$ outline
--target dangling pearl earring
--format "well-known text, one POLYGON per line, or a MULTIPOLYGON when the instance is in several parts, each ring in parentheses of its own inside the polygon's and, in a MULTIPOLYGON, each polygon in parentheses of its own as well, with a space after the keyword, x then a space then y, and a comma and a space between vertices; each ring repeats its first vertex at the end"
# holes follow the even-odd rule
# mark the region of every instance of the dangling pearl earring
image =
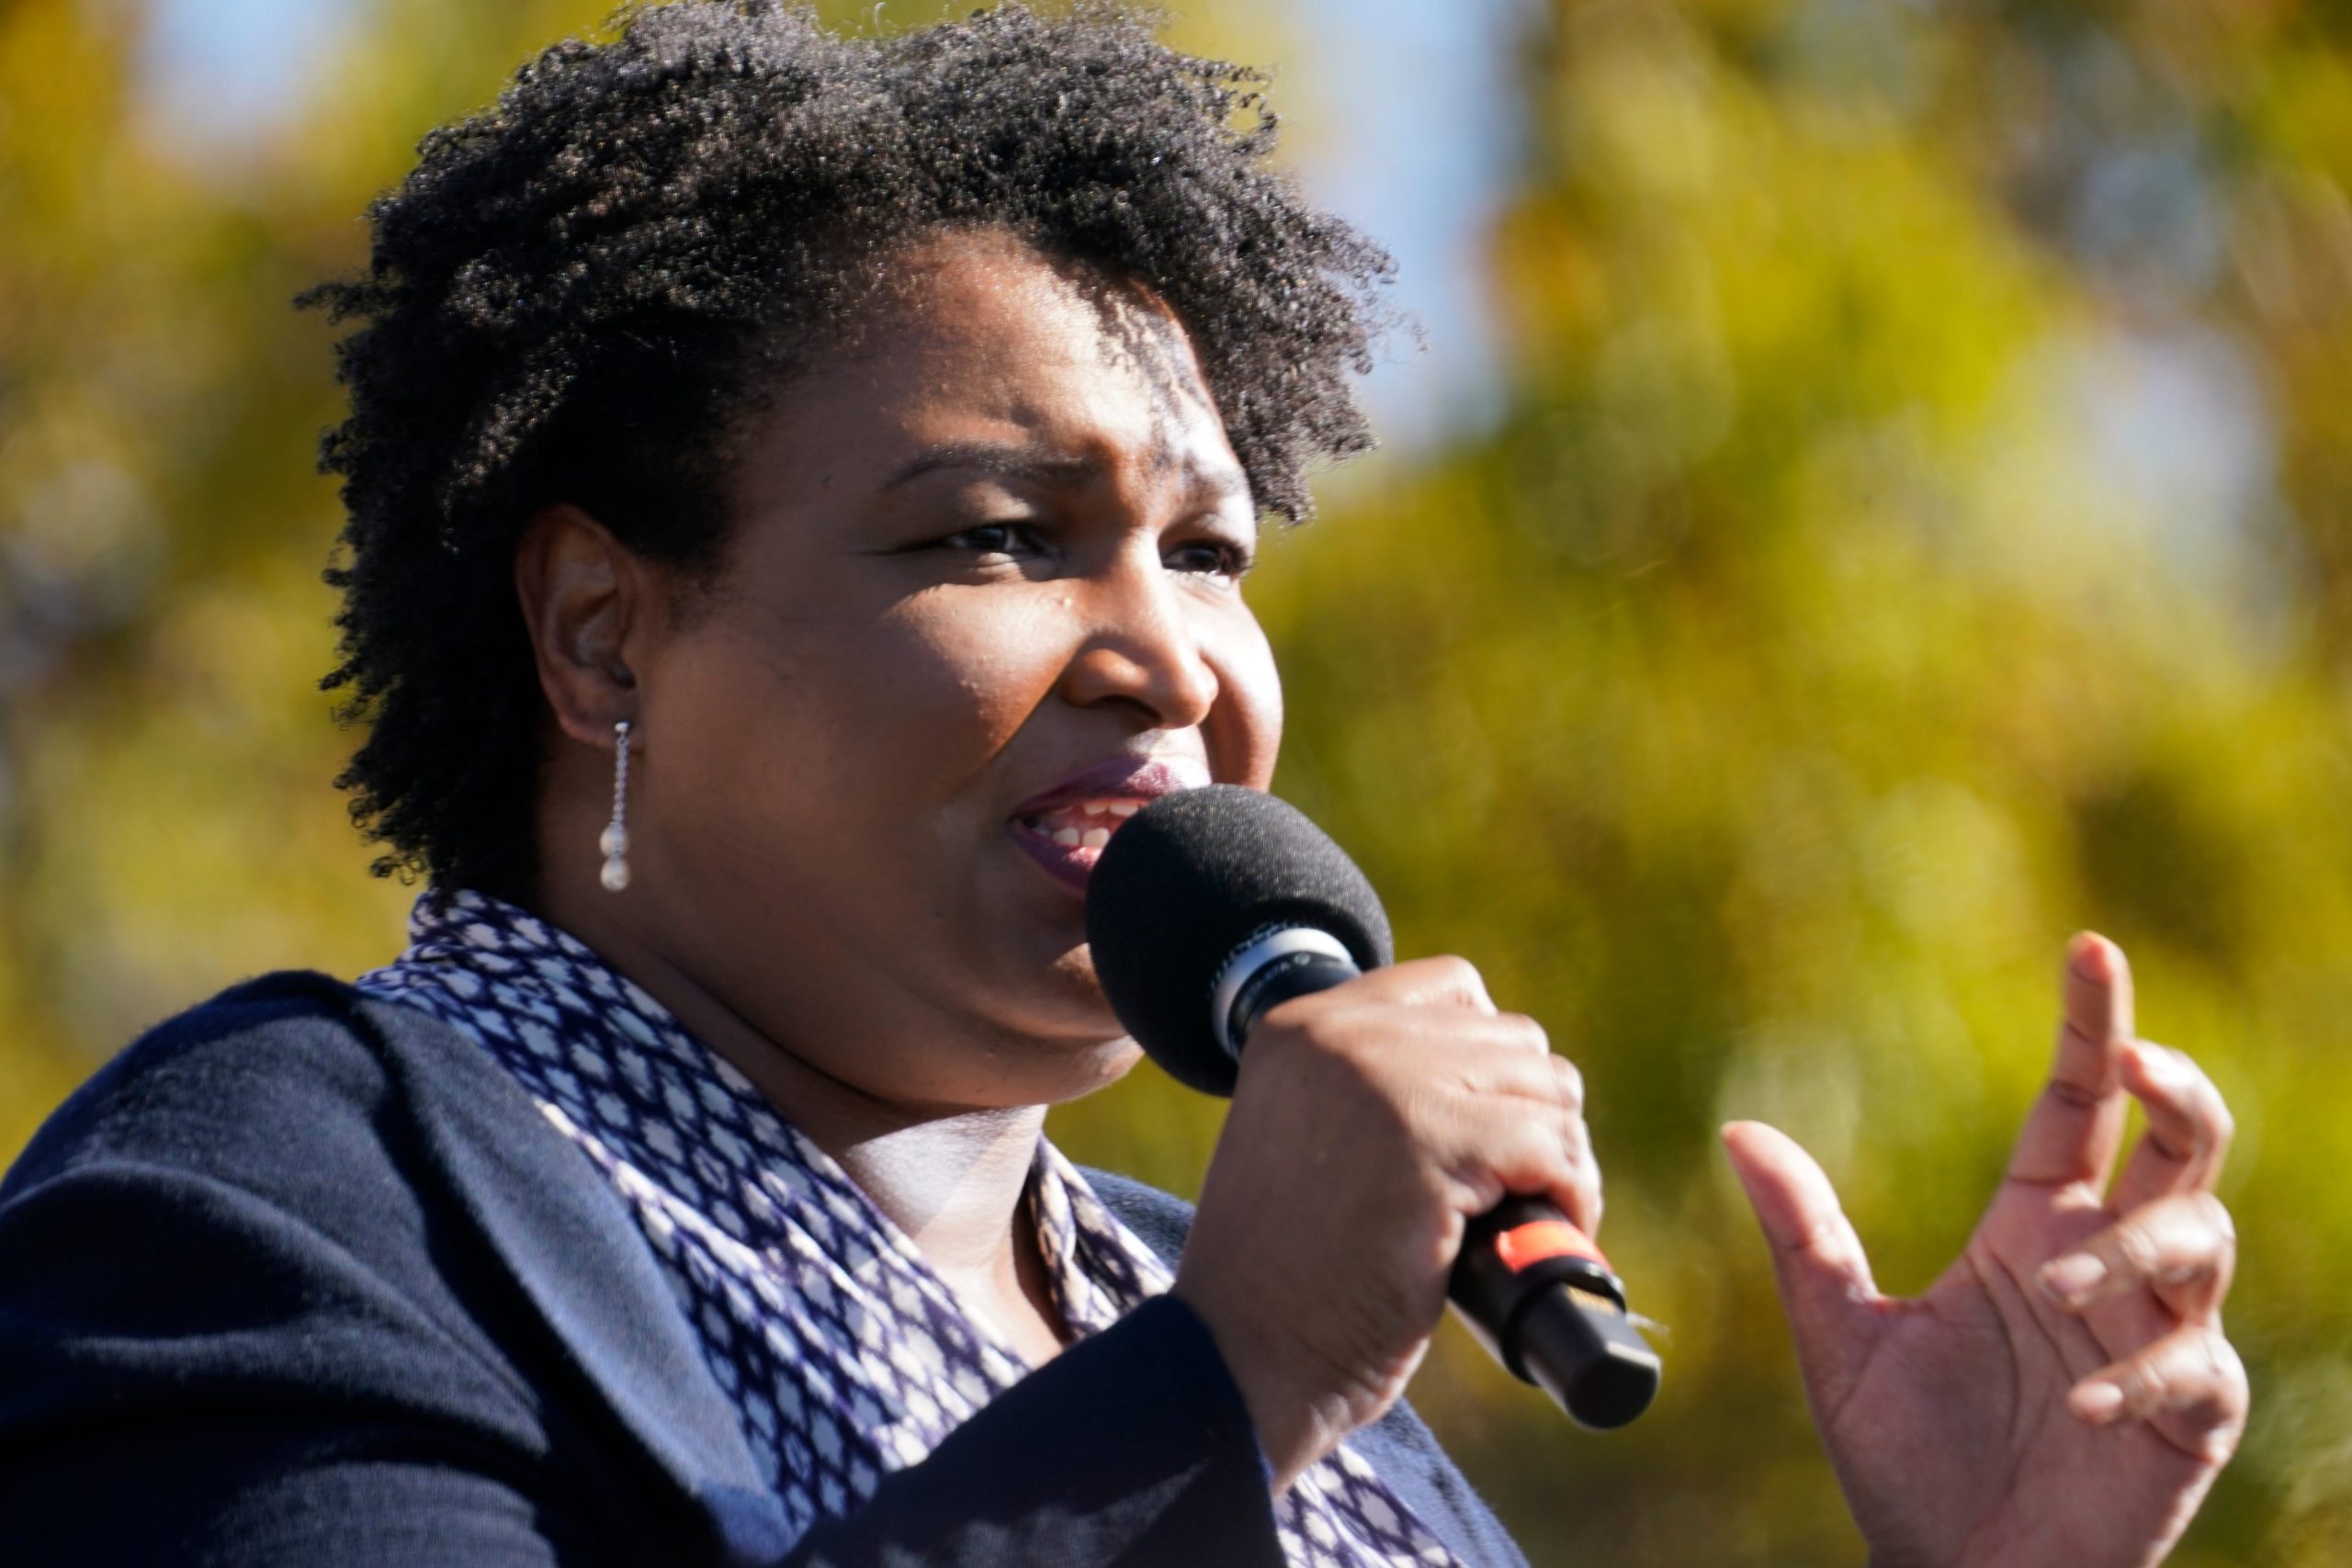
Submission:
POLYGON ((625 720, 616 723, 616 757, 613 817, 600 836, 599 846, 605 857, 601 873, 602 885, 609 891, 618 893, 629 885, 629 869, 627 859, 628 837, 625 822, 627 793, 628 745, 631 724, 625 720))

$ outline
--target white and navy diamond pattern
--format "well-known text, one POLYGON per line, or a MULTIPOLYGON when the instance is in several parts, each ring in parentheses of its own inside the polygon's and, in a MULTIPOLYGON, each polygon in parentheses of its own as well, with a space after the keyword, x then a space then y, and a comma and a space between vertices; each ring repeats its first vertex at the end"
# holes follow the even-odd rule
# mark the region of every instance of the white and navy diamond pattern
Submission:
MULTIPOLYGON (((1020 1355, 969 1316, 910 1240, 826 1155, 785 1121, 736 1069, 689 1035, 665 1008, 571 936, 487 894, 428 890, 414 905, 408 951, 356 982, 364 992, 426 1010, 475 1039, 515 1077, 551 1123, 611 1180, 654 1250, 796 1531, 863 1506, 883 1473, 921 1461, 952 1429, 1030 1370, 1020 1355)), ((1096 1333, 1171 1282, 1159 1258, 1112 1215, 1059 1153, 1042 1138, 1027 1196, 1055 1303, 1074 1334, 1096 1333)), ((1360 1459, 1343 1447, 1306 1473, 1276 1505, 1277 1526, 1289 1562, 1306 1568, 1458 1567, 1455 1558, 1360 1459)))

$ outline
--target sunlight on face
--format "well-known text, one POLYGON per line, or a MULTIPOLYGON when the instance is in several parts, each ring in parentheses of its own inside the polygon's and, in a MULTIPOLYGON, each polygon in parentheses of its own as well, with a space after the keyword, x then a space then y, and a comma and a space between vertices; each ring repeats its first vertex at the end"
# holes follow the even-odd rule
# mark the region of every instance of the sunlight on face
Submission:
POLYGON ((1165 789, 1216 780, 1265 786, 1280 730, 1279 690, 1265 641, 1238 589, 1256 541, 1251 498, 1182 329, 1151 297, 1046 260, 1005 237, 979 232, 933 241, 906 257, 904 279, 862 324, 853 351, 825 358, 754 422, 737 449, 737 533, 718 599, 640 671, 649 746, 638 789, 646 861, 669 867, 661 916, 711 986, 831 1074, 891 1094, 1034 1104, 1086 1091, 1132 1060, 1094 984, 1083 943, 1083 873, 1125 810, 1165 789))

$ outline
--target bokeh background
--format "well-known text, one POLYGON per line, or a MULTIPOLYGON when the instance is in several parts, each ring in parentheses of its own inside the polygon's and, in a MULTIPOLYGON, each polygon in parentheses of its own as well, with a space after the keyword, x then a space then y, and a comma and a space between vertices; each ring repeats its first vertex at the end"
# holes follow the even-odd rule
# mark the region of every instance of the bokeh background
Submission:
MULTIPOLYGON (((1894 1291, 1924 1286, 1960 1247, 2046 1062, 2064 938, 2094 925, 2135 958, 2143 1032, 2196 1051, 2235 1106, 2240 1139, 2227 1182, 2245 1247, 2232 1323, 2256 1381, 2255 1426, 2177 1562, 2352 1563, 2352 8, 2312 0, 1197 0, 1169 34, 1200 51, 1274 62, 1298 177, 1392 244, 1427 346, 1400 339, 1368 388, 1388 449, 1323 481, 1324 516, 1272 547, 1252 591, 1286 667, 1294 720, 1279 784, 1356 851, 1387 895, 1407 952, 1461 951, 1588 1070, 1616 1261, 1672 1337, 1661 1404, 1621 1435, 1576 1434, 1448 1329, 1414 1396, 1539 1563, 1855 1563, 1860 1556, 1807 1425, 1760 1245, 1713 1143, 1726 1116, 1776 1120, 1825 1160, 1894 1291)), ((600 0, 0 0, 0 1156, 139 1029, 250 973, 295 964, 352 975, 394 951, 411 889, 376 881, 330 781, 349 744, 314 683, 332 660, 322 565, 339 520, 312 445, 337 414, 323 322, 287 300, 361 255, 363 203, 402 174, 423 130, 483 102, 526 52, 600 21, 600 0)), ((1075 1153, 1192 1192, 1218 1114, 1147 1070, 1055 1121, 1075 1153)), ((833 7, 848 26, 898 28, 938 13, 900 0, 833 7)))

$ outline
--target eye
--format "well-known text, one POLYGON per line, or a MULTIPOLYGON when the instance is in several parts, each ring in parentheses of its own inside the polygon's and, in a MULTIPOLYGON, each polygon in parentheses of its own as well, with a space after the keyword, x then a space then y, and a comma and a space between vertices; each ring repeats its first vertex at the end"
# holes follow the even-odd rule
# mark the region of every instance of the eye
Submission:
POLYGON ((1028 525, 1006 522, 983 524, 963 530, 936 541, 936 547, 967 552, 980 556, 1034 556, 1043 553, 1043 545, 1035 530, 1028 525))
POLYGON ((1185 542, 1173 547, 1163 558, 1169 569, 1183 572, 1220 576, 1238 581, 1254 566, 1254 552, 1238 542, 1222 538, 1203 538, 1185 542))

